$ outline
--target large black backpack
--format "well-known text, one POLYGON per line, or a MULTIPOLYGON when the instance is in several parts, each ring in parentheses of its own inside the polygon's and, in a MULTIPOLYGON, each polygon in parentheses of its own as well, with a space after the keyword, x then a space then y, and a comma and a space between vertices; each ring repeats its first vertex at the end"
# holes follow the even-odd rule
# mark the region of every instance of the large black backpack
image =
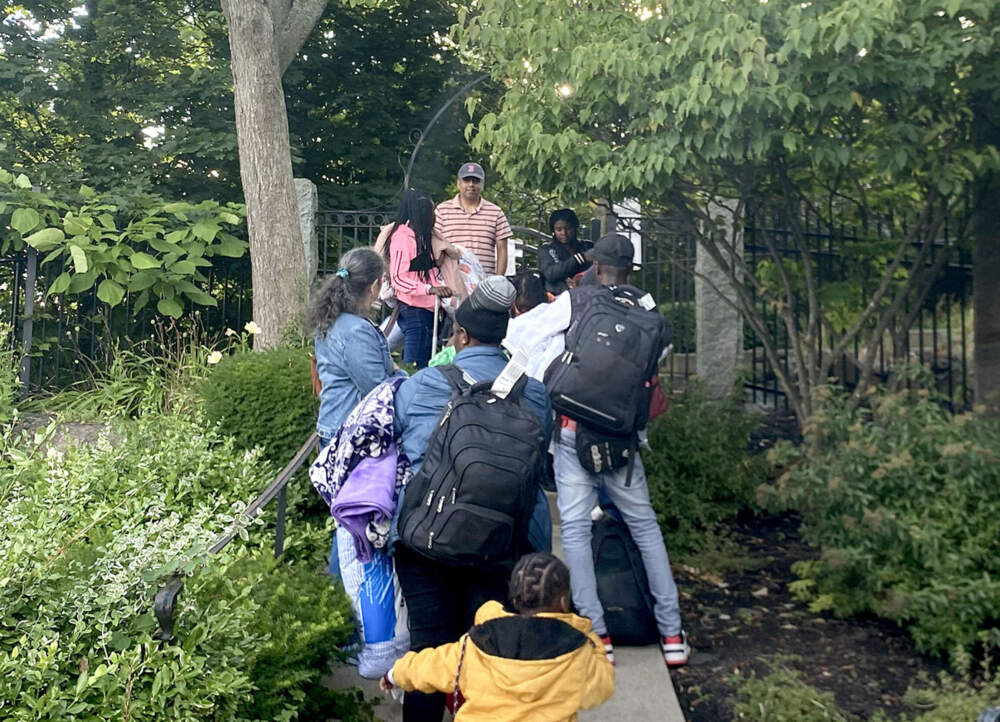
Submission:
POLYGON ((602 604, 607 631, 615 644, 640 646, 654 643, 659 637, 654 612, 654 601, 649 591, 647 577, 640 553, 625 524, 606 515, 593 525, 592 548, 597 584, 598 596, 602 604))
POLYGON ((456 365, 437 366, 452 386, 454 391, 429 441, 422 466, 406 487, 399 519, 399 539, 407 548, 429 559, 460 567, 513 561, 520 552, 537 495, 538 484, 544 470, 544 430, 535 415, 518 403, 528 378, 522 375, 503 399, 491 391, 493 381, 469 385, 456 365))
POLYGON ((556 410, 597 432, 613 436, 626 436, 643 427, 649 414, 650 382, 667 341, 666 324, 650 296, 631 286, 586 286, 569 290, 572 307, 570 325, 566 333, 565 353, 552 362, 545 375, 545 382, 556 410))

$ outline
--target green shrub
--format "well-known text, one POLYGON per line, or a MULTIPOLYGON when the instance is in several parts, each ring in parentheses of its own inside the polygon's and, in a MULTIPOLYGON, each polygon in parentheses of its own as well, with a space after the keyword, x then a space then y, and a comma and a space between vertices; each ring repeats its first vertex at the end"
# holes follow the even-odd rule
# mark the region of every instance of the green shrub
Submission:
POLYGON ((311 385, 309 352, 305 349, 284 347, 275 350, 259 352, 239 352, 223 358, 199 385, 201 405, 210 421, 220 423, 225 432, 233 437, 239 447, 247 449, 262 445, 266 458, 279 468, 283 467, 300 447, 315 427, 318 407, 311 385))
POLYGON ((129 347, 109 348, 99 360, 92 360, 78 353, 69 354, 86 375, 81 379, 49 396, 36 396, 23 404, 23 409, 59 415, 62 420, 87 421, 123 417, 133 417, 146 413, 189 411, 193 405, 194 386, 207 375, 209 367, 206 360, 211 350, 204 345, 205 335, 196 315, 193 320, 169 325, 158 323, 154 326, 155 338, 141 341, 129 347))
POLYGON ((659 308, 667 323, 670 333, 670 341, 673 346, 673 353, 690 353, 695 352, 696 338, 694 302, 677 302, 661 304, 659 308))
POLYGON ((222 720, 311 718, 319 673, 350 632, 345 599, 322 572, 321 558, 330 537, 324 529, 291 524, 288 545, 297 548, 298 563, 275 566, 262 535, 230 544, 220 555, 205 554, 208 545, 232 524, 244 501, 268 482, 267 468, 256 451, 243 451, 196 416, 156 415, 117 425, 115 446, 106 441, 42 454, 7 432, 0 439, 0 549, 0 717, 16 720, 222 720), (175 644, 156 639, 152 600, 160 582, 173 573, 186 578, 176 617, 175 644))
MULTIPOLYGON (((859 718, 838 708, 833 694, 817 690, 803 680, 802 675, 789 666, 799 660, 795 657, 778 657, 765 660, 770 668, 766 675, 733 675, 730 680, 736 685, 738 699, 734 709, 734 719, 766 722, 858 722, 859 718)), ((911 719, 915 722, 972 722, 988 707, 996 705, 1000 699, 1000 686, 994 679, 976 683, 942 674, 937 680, 918 679, 910 685, 904 699, 911 711, 918 711, 917 716, 907 715, 903 719, 911 719)), ((887 718, 882 710, 876 710, 867 722, 885 722, 887 718)))
POLYGON ((710 401, 699 387, 691 386, 681 397, 673 398, 667 412, 651 423, 649 430, 650 451, 642 451, 642 458, 647 474, 651 499, 671 551, 689 551, 699 546, 706 532, 723 519, 730 517, 751 506, 754 490, 762 479, 763 460, 748 456, 749 434, 756 424, 744 411, 740 402, 734 398, 716 402, 710 401))
MULTIPOLYGON (((4 424, 12 418, 14 409, 14 402, 18 379, 15 364, 15 353, 4 345, 0 347, 0 424, 4 424)), ((0 324, 0 344, 5 343, 9 330, 0 324)))
POLYGON ((802 513, 804 537, 821 550, 820 558, 793 567, 801 579, 791 587, 817 610, 830 609, 841 616, 870 611, 907 626, 920 650, 950 656, 961 667, 972 650, 1000 646, 1000 423, 969 415, 951 417, 923 391, 917 399, 901 394, 873 398, 871 409, 850 410, 843 395, 829 394, 806 428, 806 443, 799 450, 786 445, 772 451, 774 461, 792 467, 771 486, 761 487, 761 500, 774 507, 791 507, 802 513))
POLYGON ((776 660, 767 675, 760 677, 751 671, 746 677, 734 675, 733 680, 737 685, 738 700, 734 710, 734 719, 774 722, 857 722, 857 718, 838 710, 833 693, 819 691, 804 682, 798 673, 782 664, 782 660, 776 660))
MULTIPOLYGON (((254 693, 242 700, 237 712, 237 718, 268 720, 286 718, 293 709, 301 719, 321 719, 343 697, 341 692, 327 689, 320 683, 330 661, 352 632, 350 603, 340 587, 333 585, 322 563, 290 565, 278 562, 265 552, 241 559, 230 567, 225 576, 218 575, 211 578, 212 587, 202 587, 198 595, 203 599, 225 596, 227 587, 234 584, 249 587, 260 606, 248 622, 246 630, 249 636, 266 641, 253 651, 252 663, 247 670, 247 676, 254 681, 254 693)), ((328 546, 329 533, 324 533, 321 541, 313 535, 309 540, 312 549, 321 550, 328 546)))
POLYGON ((922 679, 910 686, 904 698, 906 703, 912 707, 926 711, 913 722, 970 722, 977 719, 986 708, 1000 705, 1000 680, 990 679, 981 682, 973 683, 941 674, 938 679, 930 682, 922 679))

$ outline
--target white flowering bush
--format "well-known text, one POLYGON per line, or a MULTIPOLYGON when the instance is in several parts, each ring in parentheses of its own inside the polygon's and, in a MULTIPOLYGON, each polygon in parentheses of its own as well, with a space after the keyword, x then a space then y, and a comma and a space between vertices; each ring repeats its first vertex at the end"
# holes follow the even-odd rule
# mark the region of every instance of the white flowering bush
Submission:
POLYGON ((208 544, 233 524, 242 504, 268 482, 270 469, 254 451, 243 451, 195 418, 155 414, 116 428, 117 441, 41 453, 7 429, 0 438, 0 550, 0 720, 198 720, 295 719, 316 702, 313 694, 328 659, 351 633, 347 601, 305 550, 322 550, 328 537, 324 530, 292 526, 289 541, 298 563, 275 565, 262 534, 232 544, 220 555, 205 554, 208 544), (158 640, 152 599, 161 582, 172 573, 186 578, 176 614, 176 643, 158 640))

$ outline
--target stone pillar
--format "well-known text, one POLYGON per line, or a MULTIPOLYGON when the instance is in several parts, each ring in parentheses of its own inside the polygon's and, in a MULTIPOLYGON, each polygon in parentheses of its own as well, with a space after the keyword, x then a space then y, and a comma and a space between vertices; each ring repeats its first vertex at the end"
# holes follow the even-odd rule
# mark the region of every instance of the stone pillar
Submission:
MULTIPOLYGON (((743 363, 743 322, 741 314, 725 301, 702 276, 709 280, 727 298, 735 302, 737 296, 725 272, 698 243, 696 257, 695 306, 697 374, 713 398, 721 398, 730 391, 738 376, 739 368, 743 363)), ((724 234, 725 246, 732 245, 739 258, 743 256, 743 233, 742 222, 734 218, 732 212, 722 205, 710 204, 709 213, 716 222, 714 233, 724 234)))
POLYGON ((302 240, 304 245, 305 269, 307 288, 311 288, 315 280, 318 267, 318 244, 316 222, 318 207, 318 197, 316 185, 312 181, 302 178, 295 178, 294 182, 296 194, 299 223, 302 240))

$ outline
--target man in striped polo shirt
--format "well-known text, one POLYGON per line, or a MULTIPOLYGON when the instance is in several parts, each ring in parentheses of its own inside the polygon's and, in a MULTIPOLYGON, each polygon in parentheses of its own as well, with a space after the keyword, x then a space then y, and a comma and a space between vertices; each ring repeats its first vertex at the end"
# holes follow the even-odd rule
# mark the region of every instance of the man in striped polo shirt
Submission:
POLYGON ((453 198, 443 202, 436 207, 434 230, 450 243, 462 245, 478 257, 486 276, 506 273, 508 258, 507 241, 513 234, 505 215, 499 206, 482 198, 485 174, 479 163, 467 162, 460 167, 458 174, 458 194, 453 198))

